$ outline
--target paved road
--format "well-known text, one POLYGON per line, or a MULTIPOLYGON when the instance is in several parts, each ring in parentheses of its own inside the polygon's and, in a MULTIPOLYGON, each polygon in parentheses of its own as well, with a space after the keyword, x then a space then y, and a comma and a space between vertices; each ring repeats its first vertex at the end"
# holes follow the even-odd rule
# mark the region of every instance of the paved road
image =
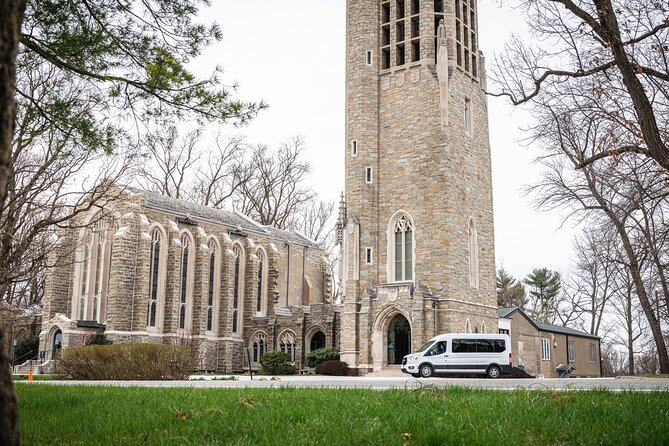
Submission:
POLYGON ((264 377, 256 377, 252 380, 247 376, 242 376, 236 381, 211 380, 165 381, 52 381, 17 382, 22 385, 92 385, 158 387, 230 388, 243 388, 247 387, 262 388, 285 387, 334 388, 368 388, 381 390, 388 389, 413 389, 425 386, 433 386, 441 388, 458 387, 510 390, 519 388, 534 389, 579 390, 596 389, 650 391, 669 391, 669 379, 647 379, 629 378, 615 379, 611 378, 591 379, 574 378, 570 379, 501 379, 497 380, 481 379, 441 378, 419 379, 408 377, 340 377, 308 376, 284 376, 274 381, 264 377))

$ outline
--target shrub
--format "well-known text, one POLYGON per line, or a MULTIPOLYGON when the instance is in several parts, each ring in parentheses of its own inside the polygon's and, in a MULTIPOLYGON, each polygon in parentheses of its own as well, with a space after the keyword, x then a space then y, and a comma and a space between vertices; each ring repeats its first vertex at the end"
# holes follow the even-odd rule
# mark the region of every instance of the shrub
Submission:
POLYGON ((347 376, 348 372, 348 367, 347 363, 337 360, 326 360, 321 363, 315 368, 315 372, 318 374, 334 376, 347 376))
POLYGON ((14 361, 24 362, 28 360, 37 359, 38 355, 39 347, 39 336, 29 335, 20 338, 17 341, 14 352, 14 361))
POLYGON ((284 352, 277 351, 275 352, 267 352, 261 356, 260 361, 263 373, 275 375, 286 374, 293 374, 294 370, 291 364, 291 359, 290 355, 284 352))
POLYGON ((95 345, 61 350, 58 357, 58 366, 75 379, 90 380, 178 380, 185 379, 193 369, 195 365, 188 348, 181 346, 133 343, 135 344, 101 345, 95 345))
POLYGON ((326 347, 324 348, 318 349, 311 352, 306 356, 306 363, 308 367, 316 367, 321 363, 327 360, 339 360, 340 356, 339 350, 333 347, 326 347))
POLYGON ((96 345, 111 345, 113 342, 107 338, 102 329, 99 329, 86 343, 87 346, 96 345))

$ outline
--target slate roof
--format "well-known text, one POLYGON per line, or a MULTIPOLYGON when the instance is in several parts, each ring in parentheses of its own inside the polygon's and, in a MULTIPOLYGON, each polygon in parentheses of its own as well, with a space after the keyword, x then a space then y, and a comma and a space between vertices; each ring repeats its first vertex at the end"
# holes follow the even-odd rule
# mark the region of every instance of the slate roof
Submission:
POLYGON ((517 311, 525 316, 538 330, 547 332, 556 333, 589 338, 596 339, 600 339, 600 337, 585 332, 570 328, 547 324, 536 323, 519 307, 498 308, 498 316, 501 318, 507 318, 517 311))
POLYGON ((505 318, 512 314, 514 311, 518 309, 518 307, 508 307, 504 308, 499 308, 498 311, 498 316, 501 318, 505 318))
POLYGON ((196 221, 200 219, 227 226, 231 229, 241 228, 243 232, 265 235, 294 244, 304 245, 314 247, 320 247, 320 244, 299 233, 262 225, 254 221, 249 217, 238 213, 205 206, 163 195, 157 193, 129 187, 131 192, 143 195, 146 207, 169 212, 181 216, 190 215, 192 219, 196 221))
POLYGON ((541 331, 564 334, 595 339, 600 339, 600 337, 581 331, 573 329, 566 327, 557 326, 548 324, 544 324, 538 323, 537 325, 541 331))

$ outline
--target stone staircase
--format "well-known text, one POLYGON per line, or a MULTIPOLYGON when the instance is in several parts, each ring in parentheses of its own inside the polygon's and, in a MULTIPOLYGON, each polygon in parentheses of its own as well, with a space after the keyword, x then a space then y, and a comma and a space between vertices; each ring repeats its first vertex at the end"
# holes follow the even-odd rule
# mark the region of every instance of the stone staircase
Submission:
POLYGON ((400 365, 388 365, 382 369, 378 371, 367 374, 367 376, 372 377, 408 377, 409 375, 402 373, 400 369, 400 365))
POLYGON ((36 374, 40 372, 45 373, 51 373, 53 370, 53 360, 48 360, 42 363, 40 360, 30 360, 22 364, 15 366, 13 372, 15 374, 23 374, 27 375, 32 371, 33 374, 36 374))

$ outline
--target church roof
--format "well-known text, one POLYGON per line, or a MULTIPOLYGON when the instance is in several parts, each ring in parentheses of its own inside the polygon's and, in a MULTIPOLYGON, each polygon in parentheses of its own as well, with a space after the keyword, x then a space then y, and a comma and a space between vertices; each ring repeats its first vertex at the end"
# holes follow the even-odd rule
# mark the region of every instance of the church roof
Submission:
POLYGON ((184 216, 188 215, 195 220, 200 219, 227 226, 231 229, 240 229, 244 232, 265 235, 294 244, 305 245, 315 247, 320 247, 319 243, 301 234, 286 230, 282 230, 271 226, 266 226, 256 222, 249 217, 239 213, 214 208, 163 195, 158 193, 134 188, 128 188, 131 192, 143 195, 146 207, 173 213, 184 216))

